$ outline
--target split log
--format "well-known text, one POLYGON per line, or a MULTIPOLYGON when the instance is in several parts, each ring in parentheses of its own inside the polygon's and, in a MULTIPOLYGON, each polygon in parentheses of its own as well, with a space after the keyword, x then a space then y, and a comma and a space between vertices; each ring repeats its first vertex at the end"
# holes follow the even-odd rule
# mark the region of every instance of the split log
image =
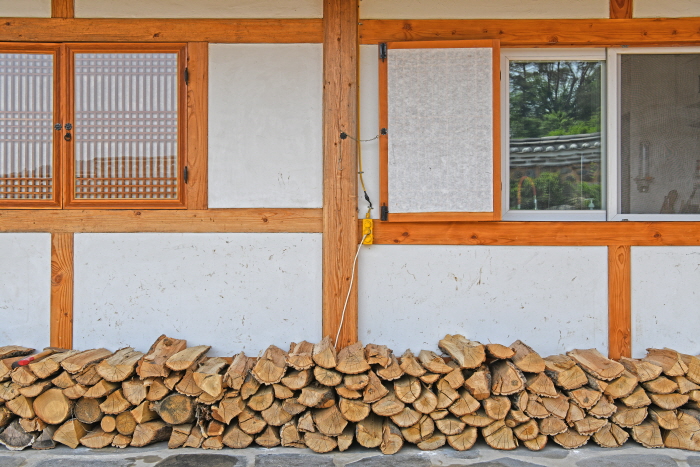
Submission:
POLYGON ((459 368, 454 368, 451 372, 444 376, 443 380, 448 384, 451 388, 456 390, 462 387, 465 381, 463 371, 459 368))
POLYGON ((421 394, 417 400, 413 402, 413 408, 419 412, 425 414, 429 414, 435 410, 437 406, 437 397, 431 390, 423 386, 421 394))
POLYGON ((385 418, 382 429, 382 441, 380 445, 380 449, 383 454, 388 455, 394 454, 402 448, 404 440, 398 427, 397 428, 394 424, 385 418))
MULTIPOLYGON (((73 410, 74 417, 85 424, 93 424, 98 422, 102 419, 104 415, 100 409, 99 404, 102 402, 97 399, 82 398, 77 400, 73 410)), ((38 399, 35 402, 35 411, 38 410, 36 406, 38 399)), ((62 423, 62 420, 54 424, 62 423)), ((112 430, 104 430, 108 432, 112 430)), ((67 418, 68 414, 66 414, 66 418, 64 420, 67 418)))
POLYGON ((262 384, 269 385, 280 382, 284 376, 286 371, 286 358, 287 354, 281 349, 271 344, 265 351, 261 357, 259 358, 250 373, 262 384))
POLYGON ((482 401, 482 405, 487 416, 495 420, 504 420, 511 408, 511 403, 509 398, 502 396, 493 396, 482 401))
POLYGON ((33 398, 37 397, 44 392, 54 386, 49 380, 44 380, 31 385, 26 387, 22 387, 17 390, 22 395, 28 398, 33 398))
POLYGON ((238 424, 234 424, 227 427, 223 436, 222 441, 227 447, 235 449, 242 449, 247 447, 253 442, 254 438, 250 435, 241 430, 238 424))
POLYGON ((105 397, 121 387, 120 383, 115 383, 109 382, 105 380, 102 380, 96 384, 88 389, 83 396, 83 398, 92 399, 96 399, 105 397))
POLYGON ((329 336, 325 336, 322 341, 314 345, 312 357, 315 364, 324 368, 332 369, 336 367, 337 363, 337 352, 329 336))
POLYGON ((373 403, 379 400, 388 394, 389 390, 383 386, 380 379, 376 375, 373 371, 368 371, 368 383, 363 392, 363 402, 368 403, 373 403))
POLYGON ((671 448, 682 449, 694 451, 700 451, 700 422, 693 417, 681 411, 678 415, 679 428, 667 431, 661 434, 666 447, 671 448))
POLYGON ((461 389, 463 390, 459 391, 460 397, 449 407, 449 411, 456 416, 461 417, 468 414, 476 412, 479 408, 481 404, 465 389, 461 389))
POLYGON ((603 396, 594 407, 588 410, 589 415, 591 415, 597 418, 606 419, 610 418, 617 410, 617 407, 608 396, 603 396))
MULTIPOLYGON (((246 408, 246 404, 240 396, 235 397, 224 397, 217 406, 212 407, 212 418, 228 425, 237 416, 246 408)), ((283 403, 283 408, 286 406, 283 403)))
POLYGON ((20 425, 18 420, 15 420, 0 432, 0 443, 12 451, 17 451, 22 450, 30 446, 34 441, 36 437, 34 434, 26 432, 20 425))
POLYGON ((561 419, 553 416, 549 416, 538 421, 539 432, 542 434, 552 436, 565 432, 568 428, 567 424, 561 419))
POLYGON ((662 367, 663 373, 668 376, 684 376, 688 370, 688 368, 681 357, 681 354, 674 350, 666 348, 663 349, 647 349, 647 356, 643 358, 644 361, 649 362, 662 367))
MULTIPOLYGON (((204 391, 195 383, 192 369, 188 369, 182 378, 175 387, 175 390, 180 393, 187 396, 196 397, 202 394, 204 391)), ((156 379, 163 387, 167 389, 163 382, 160 381, 160 379, 156 379)), ((150 390, 148 398, 151 399, 150 390)), ((167 393, 170 391, 166 391, 166 395, 167 393)), ((161 398, 165 396, 163 395, 161 398)))
POLYGON ((321 407, 327 403, 335 400, 334 391, 328 387, 317 385, 312 385, 302 389, 301 393, 297 400, 299 403, 308 407, 321 407))
POLYGON ((251 409, 255 411, 260 412, 270 407, 275 399, 274 396, 273 390, 271 386, 266 386, 257 391, 256 394, 250 397, 247 402, 247 406, 251 409))
POLYGON ((129 409, 131 405, 123 396, 121 388, 109 395, 105 401, 100 405, 100 409, 106 414, 118 414, 124 411, 129 409))
POLYGON ((52 379, 51 381, 53 385, 62 389, 66 389, 76 384, 75 380, 72 377, 68 372, 62 371, 59 375, 52 379))
POLYGON ((152 402, 160 400, 171 392, 165 385, 163 378, 158 377, 156 378, 150 378, 144 381, 144 385, 147 387, 147 392, 146 399, 152 402))
POLYGON ((338 406, 341 414, 347 421, 354 422, 358 422, 366 418, 370 413, 370 405, 359 400, 351 400, 340 397, 339 399, 338 406))
POLYGON ((647 410, 645 407, 635 408, 630 408, 616 403, 618 409, 611 418, 611 421, 625 428, 630 428, 640 424, 647 418, 647 410))
POLYGON ((640 382, 645 382, 653 380, 659 377, 663 370, 661 367, 653 363, 641 360, 622 357, 619 362, 630 372, 636 376, 640 382))
POLYGON ((259 413, 253 411, 247 408, 238 416, 239 425, 242 430, 250 435, 254 435, 259 433, 263 431, 267 424, 259 413))
POLYGON ((348 425, 340 436, 336 439, 339 451, 343 452, 347 450, 352 445, 354 438, 355 429, 353 425, 348 425))
POLYGON ((608 421, 603 419, 594 418, 594 417, 587 416, 582 420, 577 421, 573 424, 577 432, 582 435, 592 435, 596 433, 605 426, 608 421))
POLYGON ((620 376, 624 370, 624 365, 604 357, 600 352, 595 349, 587 349, 585 350, 577 349, 566 353, 574 360, 588 373, 597 378, 606 381, 610 381, 620 376))
POLYGON ((62 424, 55 432, 53 438, 54 441, 65 445, 74 449, 78 447, 80 443, 80 439, 86 435, 88 430, 88 427, 76 419, 71 419, 62 424))
POLYGON ((588 381, 585 373, 576 363, 573 359, 565 355, 554 355, 544 359, 545 363, 545 372, 554 382, 558 386, 566 390, 572 390, 586 385, 588 381))
POLYGON ((425 374, 426 370, 423 368, 410 350, 406 350, 402 356, 400 360, 400 368, 407 374, 414 377, 419 377, 425 374))
POLYGON ((19 361, 25 357, 19 356, 16 357, 6 358, 0 361, 0 382, 5 381, 11 378, 11 374, 13 369, 12 364, 19 361))
POLYGON ((298 430, 294 421, 291 421, 281 427, 280 432, 281 445, 285 447, 293 447, 302 448, 306 447, 303 441, 302 435, 298 430))
POLYGON ((166 423, 172 426, 190 423, 194 421, 196 413, 196 407, 193 399, 189 397, 179 394, 172 394, 162 400, 153 404, 152 408, 160 417, 166 423))
POLYGON ((362 373, 369 370, 370 366, 365 358, 362 342, 358 342, 344 348, 338 353, 337 362, 335 369, 340 372, 348 375, 362 373))
POLYGON ((652 380, 641 384, 644 388, 644 389, 652 393, 659 394, 670 394, 674 392, 678 391, 678 386, 676 382, 666 377, 662 376, 652 380))
POLYGON ((637 408, 647 406, 651 404, 651 401, 642 387, 638 386, 629 396, 619 399, 627 406, 633 408, 637 408))
POLYGON ((582 408, 589 409, 595 405, 600 399, 602 395, 600 391, 597 391, 587 387, 583 387, 578 389, 574 390, 568 392, 568 396, 578 405, 582 408))
POLYGON ((503 359, 508 359, 512 358, 515 354, 514 350, 510 348, 500 344, 486 344, 485 349, 488 357, 496 360, 503 359))
POLYGON ((566 432, 553 436, 552 439, 558 444, 563 447, 567 449, 574 449, 582 446, 586 444, 589 440, 590 436, 580 434, 573 430, 567 430, 566 432))
POLYGON ((513 428, 513 433, 518 439, 522 441, 526 441, 534 439, 539 435, 539 427, 537 422, 533 418, 527 422, 513 428))
POLYGON ((292 415, 297 415, 304 411, 307 407, 302 404, 298 404, 298 398, 291 398, 283 401, 282 406, 283 410, 284 410, 292 415))
POLYGON ((294 397, 294 392, 287 387, 281 384, 273 384, 272 388, 273 388, 274 397, 282 401, 283 400, 294 397))
POLYGON ((298 420, 298 427, 299 431, 308 432, 315 432, 316 428, 313 419, 311 411, 304 413, 298 420))
POLYGON ((74 375, 75 382, 84 386, 88 387, 92 386, 97 383, 102 379, 99 374, 96 370, 96 364, 91 364, 80 372, 74 375))
POLYGON ((203 357, 211 348, 210 346, 201 345, 183 349, 169 357, 165 362, 165 366, 171 370, 176 371, 183 371, 194 368, 203 357))
POLYGON ((343 384, 347 389, 359 391, 365 388, 369 382, 369 376, 365 373, 354 375, 347 375, 343 377, 343 384))
POLYGON ((286 357, 286 361, 288 365, 297 370, 306 370, 311 368, 314 364, 312 356, 313 352, 314 344, 304 341, 298 343, 291 343, 289 352, 286 357))
POLYGON ((626 442, 629 437, 628 432, 613 423, 607 422, 606 425, 593 435, 593 440, 600 446, 606 448, 616 448, 621 446, 626 442))
POLYGON ((222 423, 215 420, 211 420, 208 424, 206 431, 206 435, 210 437, 218 436, 223 435, 224 431, 225 431, 226 425, 222 423))
POLYGON ((690 396, 681 394, 674 393, 672 394, 648 394, 653 403, 665 410, 674 410, 678 408, 688 402, 690 396))
POLYGON ((131 446, 138 447, 146 446, 146 445, 161 441, 165 441, 169 439, 173 427, 167 425, 163 421, 157 420, 159 421, 151 421, 137 425, 132 436, 131 446))
POLYGON ((693 391, 700 390, 700 385, 694 383, 684 376, 675 376, 671 378, 678 386, 678 391, 682 394, 688 394, 693 391))
POLYGON ((526 387, 532 392, 540 396, 548 398, 557 398, 558 393, 551 379, 543 372, 542 373, 532 374, 527 377, 526 387))
POLYGON ((23 418, 35 418, 35 412, 33 408, 33 400, 20 395, 13 399, 6 402, 5 406, 16 415, 23 418))
POLYGON ((48 425, 36 416, 35 418, 29 419, 20 418, 19 421, 21 427, 27 432, 40 432, 45 429, 48 425))
POLYGON ((468 427, 458 435, 447 436, 447 441, 451 447, 457 451, 465 451, 471 449, 475 443, 477 438, 478 434, 477 428, 473 427, 468 427))
POLYGON ((436 410, 430 413, 429 416, 435 421, 443 419, 446 417, 450 416, 450 414, 447 410, 441 409, 436 409, 436 410))
POLYGON ((685 376, 691 381, 696 384, 700 384, 700 358, 691 355, 681 354, 681 358, 688 368, 685 376))
POLYGON ((390 417, 393 422, 399 427, 404 428, 412 426, 419 422, 422 416, 423 415, 409 407, 405 407, 400 413, 390 417))
POLYGON ((140 379, 135 379, 128 381, 124 381, 122 384, 122 389, 123 395, 127 401, 133 405, 139 405, 145 400, 147 395, 148 389, 140 379))
POLYGON ((132 436, 122 435, 117 433, 112 442, 112 446, 118 448, 123 449, 127 447, 131 444, 132 440, 132 436))
POLYGON ((324 386, 334 387, 340 384, 343 380, 343 375, 340 373, 332 369, 328 369, 320 366, 314 366, 313 371, 314 379, 324 386))
POLYGON ((138 424, 130 411, 120 413, 116 417, 116 431, 120 434, 124 435, 133 436, 133 435, 138 424))
POLYGON ((541 398, 541 402, 548 412, 553 415, 561 419, 565 419, 569 409, 569 399, 565 396, 563 394, 559 394, 556 398, 541 398))
POLYGON ((491 370, 491 380, 492 384, 491 389, 494 395, 510 395, 521 391, 525 388, 526 380, 522 373, 511 361, 505 360, 498 360, 490 366, 491 370))
POLYGON ((264 431, 259 435, 255 438, 255 442, 261 446, 268 448, 272 448, 281 444, 281 440, 279 434, 279 428, 268 425, 264 431))
POLYGON ((462 432, 466 427, 466 423, 459 419, 453 416, 447 416, 445 417, 434 421, 435 425, 440 432, 448 436, 456 435, 462 432))
POLYGON ((476 371, 465 381, 464 386, 476 400, 481 400, 487 399, 491 394, 491 375, 488 366, 482 366, 476 371))
POLYGON ((431 351, 425 350, 421 350, 418 356, 418 360, 424 368, 430 372, 438 374, 446 374, 451 372, 452 368, 444 363, 444 359, 435 353, 431 351))
POLYGON ((417 445, 418 448, 424 451, 428 451, 435 450, 445 445, 446 441, 446 436, 439 432, 435 432, 431 437, 420 442, 417 445))
POLYGON ((337 447, 337 442, 334 438, 323 435, 320 433, 315 432, 311 433, 304 433, 304 442, 307 447, 313 451, 317 453, 326 453, 331 451, 337 447))
POLYGON ((32 444, 32 448, 38 450, 43 450, 54 449, 56 445, 53 439, 54 434, 57 428, 57 426, 47 425, 41 433, 35 440, 32 444))
POLYGON ((68 398, 72 400, 76 400, 82 397, 86 393, 88 388, 80 384, 75 384, 63 390, 63 394, 68 398))
POLYGON ((271 426, 279 427, 287 423, 292 419, 293 415, 287 412, 282 408, 282 404, 279 400, 275 400, 273 404, 268 408, 262 411, 261 414, 266 423, 271 426))
POLYGON ((337 405, 334 405, 326 409, 316 410, 312 412, 312 417, 315 425, 319 432, 328 436, 339 436, 347 426, 348 422, 343 416, 337 405))
POLYGON ((662 428, 669 430, 677 429, 679 427, 679 423, 676 412, 672 410, 665 410, 658 408, 660 407, 652 406, 648 408, 648 412, 649 418, 658 424, 662 428))
POLYGON ((141 352, 136 351, 132 348, 128 347, 119 350, 113 355, 97 364, 96 370, 103 379, 110 382, 119 382, 123 381, 131 376, 135 373, 136 364, 145 355, 141 352))
POLYGON ((383 368, 387 368, 391 362, 391 358, 392 352, 388 347, 384 345, 368 344, 365 348, 365 356, 367 360, 370 365, 378 365, 383 368))
POLYGON ((524 411, 527 415, 533 418, 544 418, 550 415, 549 411, 545 407, 542 402, 542 399, 534 395, 529 395, 527 405, 524 411))
POLYGON ((200 448, 205 438, 204 438, 201 427, 196 423, 192 428, 189 434, 182 447, 200 448))
POLYGON ((65 359, 61 363, 62 368, 72 374, 76 374, 86 369, 89 365, 97 363, 112 355, 112 352, 103 348, 96 349, 80 352, 65 359))
POLYGON ((346 387, 342 383, 335 387, 335 391, 339 396, 344 398, 353 400, 362 398, 362 393, 356 390, 352 390, 346 387))
MULTIPOLYGON (((401 432, 405 440, 413 444, 417 444, 432 437, 436 428, 433 420, 429 416, 423 415, 417 423, 411 426, 401 429, 401 432)), ((378 418, 374 418, 374 422, 371 426, 375 435, 377 427, 376 424, 381 422, 377 422, 378 418)), ((369 438, 371 441, 375 439, 373 436, 369 438)), ((377 447, 375 446, 364 446, 367 447, 377 447)))
MULTIPOLYGON (((405 404, 398 399, 393 391, 389 391, 388 394, 378 401, 371 405, 372 411, 376 414, 383 417, 390 417, 400 413, 405 409, 405 404)), ((354 419, 349 421, 355 421, 354 419)))
POLYGON ((97 428, 92 431, 80 439, 80 443, 85 446, 92 449, 96 449, 103 448, 110 445, 114 439, 117 433, 108 433, 99 428, 97 428))
POLYGON ((664 444, 659 425, 652 421, 647 420, 640 424, 632 427, 631 433, 634 440, 648 448, 660 448, 664 447, 664 444))
POLYGON ((162 334, 154 343, 146 354, 139 361, 137 368, 137 374, 143 379, 150 377, 167 377, 171 370, 165 366, 166 361, 173 355, 186 348, 186 341, 177 339, 170 338, 162 334))
POLYGON ((394 392, 399 400, 405 403, 412 403, 420 396, 422 388, 420 381, 415 377, 405 375, 394 382, 394 392))
POLYGON ((102 417, 100 421, 100 427, 103 431, 108 432, 115 432, 116 430, 116 417, 115 417, 111 415, 107 415, 102 417))
POLYGON ((228 387, 235 390, 240 390, 246 378, 249 374, 249 370, 254 366, 255 359, 246 357, 245 353, 242 352, 236 355, 235 355, 232 362, 224 375, 223 382, 228 387))
POLYGON ((492 424, 496 421, 487 415, 483 409, 480 409, 473 413, 461 417, 459 418, 467 424, 467 425, 480 428, 488 426, 492 424))
POLYGON ((0 346, 0 359, 3 359, 15 357, 23 357, 29 355, 35 351, 35 349, 31 348, 14 345, 10 345, 6 346, 0 346))
POLYGON ((27 366, 22 366, 15 369, 11 372, 11 378, 14 382, 23 387, 29 386, 35 382, 39 379, 27 366))
POLYGON ((452 357, 455 362, 463 369, 475 369, 482 365, 486 359, 485 346, 478 342, 469 340, 461 335, 451 335, 447 334, 438 344, 439 348, 452 357))
POLYGON ((257 392, 261 385, 257 380, 252 374, 248 373, 243 383, 240 388, 240 394, 244 401, 249 398, 257 392))
POLYGON ((300 390, 305 387, 309 385, 314 379, 313 374, 311 370, 295 370, 290 372, 285 376, 281 379, 281 383, 285 386, 294 391, 300 390))
POLYGON ((486 443, 494 449, 503 450, 512 450, 518 447, 517 439, 514 435, 512 429, 506 426, 504 420, 500 420, 482 429, 482 434, 486 443))
POLYGON ((604 394, 608 395, 614 399, 626 397, 630 395, 636 388, 639 381, 637 377, 627 370, 624 370, 621 376, 610 382, 604 390, 604 394))
POLYGON ((226 367, 227 363, 225 359, 218 357, 214 358, 210 358, 193 372, 193 378, 196 385, 206 393, 213 397, 218 397, 224 391, 223 379, 223 375, 219 373, 226 367))
POLYGON ((28 366, 31 370, 38 378, 43 379, 49 378, 60 371, 62 367, 61 367, 60 363, 67 358, 77 354, 80 351, 74 350, 67 350, 69 351, 55 353, 39 360, 34 361, 28 364, 28 366))
POLYGON ((511 409, 505 419, 506 425, 513 428, 519 425, 527 422, 531 420, 531 418, 521 411, 515 409, 511 409))
POLYGON ((519 340, 512 343, 510 347, 516 353, 510 360, 522 371, 532 373, 541 373, 545 371, 545 364, 544 359, 531 348, 519 340))
MULTIPOLYGON (((205 438, 200 448, 207 450, 219 450, 223 448, 223 443, 222 438, 224 437, 220 436, 216 436, 205 438)), ((279 445, 279 441, 278 443, 273 446, 279 445)), ((274 445, 270 444, 270 448, 274 445)))

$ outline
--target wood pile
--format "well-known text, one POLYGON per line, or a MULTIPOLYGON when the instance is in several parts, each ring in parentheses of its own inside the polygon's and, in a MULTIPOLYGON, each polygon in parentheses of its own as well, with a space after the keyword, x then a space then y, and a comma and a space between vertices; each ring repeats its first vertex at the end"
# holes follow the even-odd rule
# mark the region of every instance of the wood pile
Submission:
POLYGON ((667 349, 649 349, 646 358, 611 361, 595 350, 579 350, 543 358, 520 340, 507 346, 471 341, 460 335, 447 335, 438 345, 443 354, 422 350, 416 355, 409 350, 397 357, 387 346, 357 343, 337 352, 328 337, 317 343, 293 343, 288 351, 270 345, 260 356, 207 357, 208 346, 187 347, 187 341, 161 336, 145 354, 128 347, 113 353, 105 349, 77 350, 48 349, 26 366, 12 367, 35 350, 18 346, 0 347, 0 443, 11 449, 51 449, 58 443, 75 448, 80 445, 92 448, 138 446, 166 440, 170 448, 193 447, 207 449, 284 446, 307 447, 318 453, 347 449, 354 443, 393 455, 407 442, 429 451, 447 444, 456 450, 469 450, 480 436, 494 449, 511 450, 521 444, 532 450, 541 450, 549 440, 571 450, 592 441, 603 447, 618 447, 631 439, 649 448, 666 447, 700 451, 700 367, 700 358, 667 349))

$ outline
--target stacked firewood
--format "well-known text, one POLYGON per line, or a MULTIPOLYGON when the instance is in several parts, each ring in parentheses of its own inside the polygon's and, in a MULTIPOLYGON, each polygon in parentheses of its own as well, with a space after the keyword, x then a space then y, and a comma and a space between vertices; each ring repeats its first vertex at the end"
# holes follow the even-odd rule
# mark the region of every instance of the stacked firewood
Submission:
POLYGON ((646 358, 611 361, 595 350, 579 350, 544 358, 519 340, 508 346, 473 342, 460 335, 448 335, 438 343, 443 355, 425 349, 416 355, 408 350, 398 358, 387 346, 354 344, 337 352, 329 337, 318 343, 293 343, 288 352, 272 345, 259 356, 207 357, 208 346, 187 347, 186 341, 161 335, 146 354, 127 347, 114 353, 102 348, 84 351, 49 349, 26 366, 12 367, 34 350, 17 346, 0 347, 0 442, 11 449, 51 449, 58 443, 73 447, 140 446, 167 440, 169 447, 244 448, 251 445, 307 447, 318 453, 347 449, 355 442, 366 448, 379 448, 384 454, 394 454, 407 442, 429 451, 447 444, 458 451, 470 449, 480 435, 494 449, 511 450, 522 444, 533 450, 541 450, 550 439, 569 450, 586 444, 591 438, 602 447, 619 447, 631 438, 645 446, 700 450, 700 371, 700 359, 668 349, 649 349, 646 358))

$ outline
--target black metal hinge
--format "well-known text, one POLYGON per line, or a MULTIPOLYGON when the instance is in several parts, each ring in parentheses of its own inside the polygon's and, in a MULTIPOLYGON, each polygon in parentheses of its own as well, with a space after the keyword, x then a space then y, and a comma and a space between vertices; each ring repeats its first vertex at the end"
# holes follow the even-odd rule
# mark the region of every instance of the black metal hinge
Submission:
POLYGON ((184 80, 186 85, 190 84, 189 83, 189 72, 187 66, 184 70, 184 80))
POLYGON ((383 221, 387 221, 388 219, 388 215, 389 211, 388 210, 388 206, 384 205, 383 204, 380 208, 380 220, 383 221))
POLYGON ((382 61, 386 60, 387 56, 387 44, 385 43, 379 43, 379 57, 382 61))
POLYGON ((187 184, 188 182, 188 168, 186 165, 184 168, 183 175, 184 183, 187 184))

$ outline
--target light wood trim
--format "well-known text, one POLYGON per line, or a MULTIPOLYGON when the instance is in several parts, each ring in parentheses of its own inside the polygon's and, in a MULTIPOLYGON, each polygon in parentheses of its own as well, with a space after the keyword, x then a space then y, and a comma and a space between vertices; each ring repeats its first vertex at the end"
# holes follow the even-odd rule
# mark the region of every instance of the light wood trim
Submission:
POLYGON ((188 209, 207 209, 208 205, 208 77, 208 43, 202 42, 190 42, 187 47, 187 65, 189 77, 189 83, 187 87, 187 122, 186 147, 188 174, 188 183, 184 185, 186 191, 187 205, 188 209))
MULTIPOLYGON (((700 222, 502 222, 381 222, 375 220, 373 230, 374 244, 435 245, 473 245, 550 246, 606 246, 611 244, 639 246, 700 246, 700 222)), ((361 236, 362 219, 358 223, 358 241, 361 236)))
POLYGON ((358 56, 358 0, 324 0, 323 95, 324 196, 323 223, 323 334, 335 339, 339 326, 341 330, 337 346, 341 348, 358 341, 357 280, 352 288, 342 325, 341 318, 351 278, 353 261, 358 244, 354 234, 357 217, 357 144, 352 138, 340 139, 341 132, 357 136, 358 94, 357 78, 358 56))
POLYGON ((610 19, 631 19, 633 16, 633 0, 610 0, 610 19))
POLYGON ((424 222, 426 221, 435 222, 491 221, 496 220, 493 212, 444 212, 398 213, 393 213, 389 212, 388 220, 394 222, 424 222))
POLYGON ((45 42, 201 42, 224 43, 321 43, 323 39, 322 19, 111 19, 88 19, 0 18, 0 41, 45 42))
MULTIPOLYGON (((380 206, 389 206, 388 177, 388 134, 381 134, 381 130, 379 133, 379 202, 380 206)), ((378 92, 379 122, 380 129, 388 128, 388 59, 379 59, 378 68, 378 83, 379 87, 378 92)))
POLYGON ((641 19, 545 19, 529 20, 509 19, 459 20, 362 20, 360 27, 360 40, 362 44, 372 44, 395 41, 499 39, 501 47, 573 46, 577 47, 592 46, 646 45, 646 46, 663 44, 670 45, 688 44, 700 41, 700 28, 697 28, 699 18, 645 18, 641 19))
POLYGON ((53 233, 51 237, 51 294, 50 305, 51 309, 50 322, 50 346, 71 349, 73 344, 73 300, 74 278, 74 235, 70 233, 53 233))
POLYGON ((241 209, 177 210, 0 210, 0 232, 58 232, 62 233, 81 232, 114 232, 118 233, 137 232, 211 232, 215 233, 238 232, 250 232, 273 233, 283 232, 302 233, 320 233, 322 229, 322 209, 298 209, 248 208, 241 209))
POLYGON ((74 18, 74 0, 51 0, 51 14, 52 18, 74 18))
POLYGON ((493 40, 491 45, 493 55, 492 86, 493 100, 492 129, 493 137, 492 141, 493 147, 493 179, 492 183, 493 195, 493 220, 502 220, 502 181, 501 166, 502 164, 501 145, 501 63, 500 44, 498 40, 493 40))
POLYGON ((616 359, 623 357, 631 357, 632 348, 631 331, 632 327, 631 308, 631 261, 629 245, 609 245, 608 250, 608 314, 608 337, 609 358, 616 359))

